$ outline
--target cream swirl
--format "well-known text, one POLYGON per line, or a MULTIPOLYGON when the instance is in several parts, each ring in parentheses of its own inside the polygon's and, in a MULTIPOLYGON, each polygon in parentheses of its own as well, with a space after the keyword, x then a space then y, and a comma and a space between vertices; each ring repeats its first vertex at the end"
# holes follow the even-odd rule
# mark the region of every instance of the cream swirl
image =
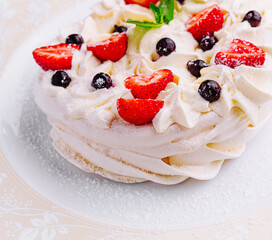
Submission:
POLYGON ((75 51, 71 70, 67 71, 72 80, 71 85, 66 89, 51 86, 52 71, 44 73, 36 88, 36 101, 47 115, 53 127, 52 133, 56 147, 66 158, 85 170, 99 173, 113 179, 128 182, 138 182, 149 180, 164 184, 175 184, 191 177, 198 179, 210 179, 216 176, 224 160, 240 156, 244 149, 246 143, 254 137, 271 113, 272 87, 272 17, 272 3, 262 0, 257 4, 252 0, 243 0, 225 1, 221 0, 205 1, 187 0, 184 5, 176 3, 174 20, 158 29, 148 30, 125 23, 126 19, 155 21, 151 10, 135 5, 126 5, 124 0, 104 0, 94 8, 93 14, 84 21, 71 28, 62 30, 58 41, 63 42, 70 33, 81 33, 87 43, 97 41, 109 37, 115 24, 128 27, 129 46, 125 57, 115 63, 108 61, 102 63, 89 52, 84 43, 80 51, 75 51), (170 69, 180 81, 170 84, 157 98, 165 102, 164 107, 153 120, 153 124, 136 127, 124 122, 117 113, 116 102, 119 97, 132 98, 130 91, 124 87, 124 79, 135 74, 150 73, 163 68, 170 69), (224 27, 214 35, 220 40, 211 51, 204 52, 197 48, 198 44, 186 29, 186 23, 190 16, 213 4, 217 4, 226 11, 224 27), (215 56, 222 48, 226 48, 235 37, 251 42, 266 52, 266 61, 263 67, 255 68, 242 65, 234 69, 213 63, 215 56), (221 97, 217 102, 209 103, 198 94, 199 85, 206 80, 215 80, 222 86, 221 97), (110 89, 94 90, 90 84, 93 76, 99 72, 106 72, 112 76, 114 87, 110 89), (174 40, 177 46, 176 51, 167 57, 158 57, 156 51, 156 43, 165 36, 174 40), (197 79, 190 74, 186 67, 187 62, 194 59, 204 59, 210 66, 201 70, 201 78, 197 79), (251 28, 248 22, 242 22, 244 15, 251 9, 257 9, 263 16, 262 25, 257 28, 251 28))

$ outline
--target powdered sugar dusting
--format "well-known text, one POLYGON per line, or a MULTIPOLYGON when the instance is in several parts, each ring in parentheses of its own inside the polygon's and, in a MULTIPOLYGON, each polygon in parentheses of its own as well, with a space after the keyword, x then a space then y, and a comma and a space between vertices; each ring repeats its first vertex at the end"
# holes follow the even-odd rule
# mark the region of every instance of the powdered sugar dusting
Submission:
MULTIPOLYGON (((52 148, 52 141, 49 136, 50 127, 44 114, 38 110, 31 94, 32 90, 29 86, 24 88, 25 94, 18 95, 17 103, 22 103, 22 112, 20 117, 19 140, 25 147, 24 159, 26 168, 30 171, 37 171, 38 175, 33 174, 32 181, 39 181, 39 179, 48 179, 46 188, 50 189, 51 194, 57 195, 52 198, 66 208, 72 209, 85 216, 108 222, 117 222, 121 225, 158 228, 186 227, 203 224, 208 224, 207 219, 211 219, 217 223, 223 221, 239 212, 247 206, 252 206, 272 198, 272 194, 266 190, 272 188, 272 177, 270 173, 272 169, 270 158, 271 152, 269 147, 272 141, 265 137, 265 132, 254 142, 249 146, 249 150, 242 158, 226 163, 220 176, 213 181, 201 182, 191 180, 176 186, 161 186, 150 183, 132 185, 116 183, 92 174, 86 174, 68 163, 52 148), (259 148, 259 154, 253 149, 259 148)), ((47 193, 50 200, 51 195, 47 193)))
MULTIPOLYGON (((54 150, 49 134, 50 128, 45 116, 34 103, 33 94, 33 84, 39 76, 33 70, 32 59, 27 59, 28 54, 18 55, 27 58, 23 61, 18 58, 23 70, 18 70, 19 63, 13 66, 17 71, 10 72, 8 82, 3 92, 9 92, 5 96, 1 96, 2 103, 6 105, 6 112, 2 112, 8 125, 2 127, 6 135, 5 143, 11 146, 21 144, 23 152, 13 152, 17 157, 11 161, 12 166, 21 165, 16 169, 23 179, 49 199, 56 202, 61 206, 85 216, 109 223, 118 223, 122 226, 143 227, 147 228, 156 227, 162 230, 166 228, 189 227, 219 223, 235 216, 240 216, 263 206, 272 199, 272 176, 271 147, 272 141, 271 137, 272 125, 268 123, 267 128, 250 144, 246 153, 240 158, 234 161, 230 161, 225 164, 221 173, 215 180, 203 182, 191 180, 176 186, 162 186, 149 183, 130 185, 112 182, 92 174, 87 174, 69 164, 54 150), (9 126, 10 124, 15 133, 15 137, 9 126), (8 141, 12 138, 12 142, 8 141)), ((218 239, 227 239, 221 234, 218 239)))

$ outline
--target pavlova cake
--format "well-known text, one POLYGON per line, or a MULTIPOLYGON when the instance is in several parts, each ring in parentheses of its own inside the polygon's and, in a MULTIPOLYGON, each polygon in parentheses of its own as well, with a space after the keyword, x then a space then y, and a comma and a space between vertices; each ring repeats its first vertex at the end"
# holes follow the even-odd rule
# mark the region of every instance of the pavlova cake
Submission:
POLYGON ((40 108, 45 112, 52 127, 51 133, 56 150, 73 164, 88 172, 93 172, 114 180, 129 183, 151 181, 162 184, 177 184, 189 178, 204 180, 213 179, 218 173, 224 160, 239 157, 245 149, 246 144, 256 135, 272 112, 272 2, 265 0, 160 0, 104 0, 93 8, 93 13, 83 21, 70 28, 62 30, 60 35, 50 46, 39 48, 33 51, 34 58, 43 70, 35 90, 35 99, 40 108))

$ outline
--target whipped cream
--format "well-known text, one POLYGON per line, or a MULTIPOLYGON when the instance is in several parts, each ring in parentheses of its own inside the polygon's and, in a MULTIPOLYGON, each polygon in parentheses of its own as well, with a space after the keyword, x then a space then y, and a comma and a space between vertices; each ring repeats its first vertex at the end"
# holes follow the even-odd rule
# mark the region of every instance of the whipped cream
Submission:
POLYGON ((65 155, 64 151, 69 148, 82 156, 81 161, 76 164, 87 171, 95 171, 112 179, 129 182, 137 182, 149 180, 163 184, 173 184, 181 182, 190 177, 203 180, 214 178, 218 173, 224 160, 240 156, 244 150, 246 143, 256 135, 270 115, 272 108, 272 17, 272 4, 267 1, 240 0, 226 1, 221 0, 201 1, 186 0, 184 6, 176 3, 174 20, 158 29, 148 30, 125 23, 126 19, 155 21, 151 10, 137 5, 126 5, 124 0, 104 0, 95 7, 91 16, 71 28, 62 30, 57 41, 64 42, 69 34, 78 33, 82 35, 86 43, 95 42, 109 37, 115 24, 126 26, 129 40, 127 55, 117 62, 106 61, 102 63, 89 52, 83 43, 81 50, 74 53, 72 69, 67 72, 73 81, 67 89, 52 86, 51 79, 54 71, 43 72, 36 88, 36 102, 47 115, 53 127, 52 134, 59 152, 73 162, 72 155, 65 155), (115 105, 118 98, 133 98, 129 90, 124 87, 124 81, 127 77, 137 74, 150 73, 163 68, 170 69, 179 80, 178 84, 171 82, 157 98, 164 101, 164 106, 154 119, 152 124, 143 126, 134 126, 120 119, 115 105), (227 12, 223 28, 215 34, 219 41, 212 50, 205 52, 197 48, 198 44, 186 29, 186 23, 191 16, 213 4, 218 4, 220 8, 227 12), (214 63, 215 55, 222 49, 227 47, 235 37, 251 42, 266 52, 266 60, 264 66, 257 68, 242 65, 234 69, 214 63), (209 103, 198 94, 199 85, 206 80, 216 80, 222 87, 221 96, 218 102, 209 103), (157 58, 156 51, 156 43, 165 36, 175 40, 177 48, 170 56, 157 58), (112 76, 114 87, 110 89, 95 90, 91 86, 92 77, 100 72, 106 72, 112 76), (211 66, 201 70, 201 78, 195 79, 186 68, 187 61, 201 58, 211 66), (261 26, 253 29, 248 22, 242 22, 244 15, 252 9, 259 11, 263 17, 261 26), (86 161, 99 168, 86 167, 86 161))

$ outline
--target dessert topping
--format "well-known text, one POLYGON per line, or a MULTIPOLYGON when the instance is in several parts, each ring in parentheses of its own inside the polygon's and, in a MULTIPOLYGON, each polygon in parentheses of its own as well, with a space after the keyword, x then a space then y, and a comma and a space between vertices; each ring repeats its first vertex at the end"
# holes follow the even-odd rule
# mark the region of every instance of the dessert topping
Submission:
POLYGON ((66 40, 66 43, 69 44, 76 44, 81 46, 84 42, 84 41, 83 37, 79 34, 72 34, 68 36, 66 40))
POLYGON ((203 98, 211 103, 219 100, 221 92, 221 88, 219 84, 215 81, 211 80, 205 80, 200 86, 198 91, 202 98, 203 98))
POLYGON ((163 70, 159 70, 155 72, 152 74, 147 74, 137 75, 130 77, 125 80, 125 87, 132 90, 131 91, 132 95, 136 98, 145 99, 153 99, 157 98, 157 97, 161 91, 165 90, 165 89, 168 84, 168 83, 173 82, 174 78, 173 74, 170 70, 164 69, 163 70))
POLYGON ((155 4, 160 0, 126 0, 124 1, 128 4, 137 4, 142 6, 145 7, 149 8, 151 3, 154 4, 155 4))
POLYGON ((100 72, 102 73, 99 73, 95 75, 91 84, 95 89, 101 89, 106 88, 108 89, 112 87, 112 80, 110 76, 106 73, 100 72))
POLYGON ((56 45, 39 48, 33 51, 33 56, 38 65, 40 65, 45 71, 52 70, 68 70, 72 68, 72 64, 73 54, 75 50, 79 50, 79 46, 75 44, 69 44, 64 43, 56 45))
POLYGON ((224 20, 224 17, 221 9, 215 4, 205 9, 194 15, 193 16, 187 23, 188 27, 187 31, 190 32, 197 41, 201 41, 202 37, 208 35, 213 35, 214 33, 222 28, 224 20))
POLYGON ((157 6, 152 3, 150 4, 150 8, 152 11, 155 17, 156 22, 142 21, 137 21, 129 19, 128 18, 127 23, 129 23, 137 25, 137 26, 146 28, 150 29, 155 28, 159 28, 165 24, 169 24, 174 18, 174 12, 175 0, 162 0, 159 6, 157 6))
POLYGON ((156 50, 159 56, 167 56, 169 55, 176 50, 176 45, 174 41, 172 39, 168 38, 164 38, 162 39, 158 42, 156 46, 156 50))
POLYGON ((118 34, 114 34, 108 39, 94 43, 94 44, 87 45, 87 50, 92 51, 94 55, 95 56, 102 61, 106 61, 109 60, 113 62, 115 62, 121 59, 126 53, 128 45, 128 38, 126 34, 127 33, 120 33, 118 34))
POLYGON ((265 52, 257 47, 253 44, 249 42, 242 40, 238 39, 234 39, 228 48, 217 53, 215 59, 215 63, 225 65, 230 67, 233 68, 237 67, 241 65, 245 65, 255 67, 259 67, 263 65, 265 61, 265 52))
POLYGON ((115 24, 113 33, 118 33, 127 32, 127 28, 123 26, 120 26, 116 25, 115 24))
POLYGON ((138 125, 142 125, 151 122, 156 115, 161 109, 164 105, 163 101, 154 100, 140 99, 122 99, 122 98, 117 100, 117 109, 119 114, 121 118, 128 122, 132 124, 138 125))
POLYGON ((218 41, 218 39, 216 37, 207 35, 208 36, 204 36, 201 41, 200 43, 200 47, 203 51, 207 51, 212 49, 218 41))
POLYGON ((198 60, 192 60, 187 63, 187 68, 192 75, 198 78, 201 76, 201 69, 208 67, 207 63, 205 61, 197 59, 198 60))
POLYGON ((244 21, 248 21, 250 23, 251 27, 258 27, 261 23, 262 17, 259 12, 258 12, 254 10, 250 11, 245 15, 245 16, 243 20, 244 21))
POLYGON ((176 0, 181 4, 183 4, 185 1, 186 0, 176 0))
POLYGON ((60 87, 67 88, 71 82, 71 79, 68 74, 64 71, 57 71, 52 77, 51 84, 52 82, 52 85, 60 87))

